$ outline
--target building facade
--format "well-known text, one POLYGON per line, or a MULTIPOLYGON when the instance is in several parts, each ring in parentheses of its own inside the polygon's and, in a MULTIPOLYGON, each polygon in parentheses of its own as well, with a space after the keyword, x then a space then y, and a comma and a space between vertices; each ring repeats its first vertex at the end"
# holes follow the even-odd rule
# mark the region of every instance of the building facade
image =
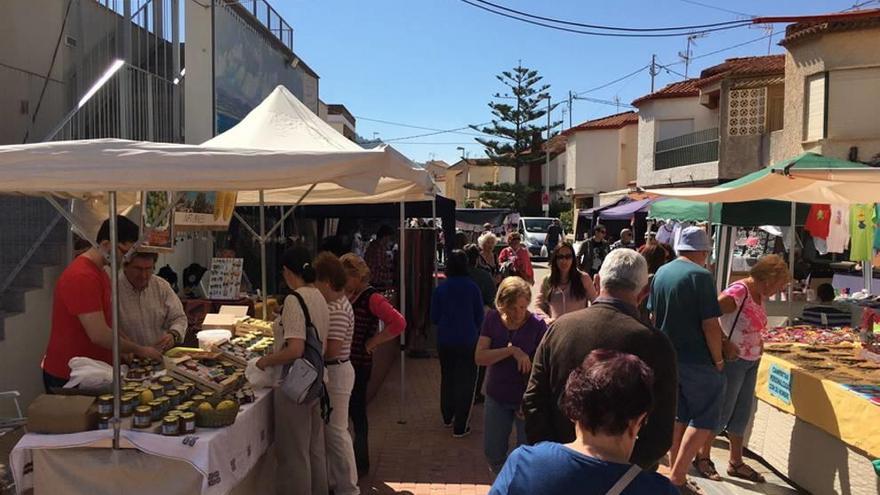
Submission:
POLYGON ((639 143, 637 181, 642 187, 712 185, 734 179, 768 165, 782 154, 782 130, 784 123, 784 56, 774 56, 734 58, 704 70, 700 77, 671 84, 655 92, 637 99, 633 103, 639 110, 639 143))
POLYGON ((587 121, 562 133, 566 140, 565 154, 567 158, 564 180, 566 193, 571 199, 573 208, 580 209, 596 205, 597 197, 602 193, 623 189, 636 179, 638 148, 638 138, 639 118, 636 112, 631 111, 587 121))
POLYGON ((785 156, 794 156, 807 150, 838 158, 876 163, 880 162, 880 48, 880 12, 875 11, 872 15, 855 13, 826 16, 789 25, 785 37, 780 43, 785 49, 785 128, 783 134, 785 156))

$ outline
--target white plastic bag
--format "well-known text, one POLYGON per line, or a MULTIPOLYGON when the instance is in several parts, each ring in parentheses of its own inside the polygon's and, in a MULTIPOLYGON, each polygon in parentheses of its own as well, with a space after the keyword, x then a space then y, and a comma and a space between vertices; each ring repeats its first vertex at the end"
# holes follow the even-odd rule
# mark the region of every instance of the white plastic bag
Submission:
MULTIPOLYGON (((97 390, 109 388, 112 384, 113 380, 113 370, 112 366, 104 362, 84 357, 75 357, 70 359, 69 364, 71 371, 70 379, 64 386, 64 388, 72 388, 76 387, 86 390, 97 390)), ((125 375, 124 366, 121 374, 125 375)))
POLYGON ((248 361, 245 371, 245 377, 254 389, 263 388, 270 388, 274 386, 277 380, 276 371, 276 367, 271 367, 264 370, 259 369, 256 365, 256 363, 260 358, 253 358, 248 361))

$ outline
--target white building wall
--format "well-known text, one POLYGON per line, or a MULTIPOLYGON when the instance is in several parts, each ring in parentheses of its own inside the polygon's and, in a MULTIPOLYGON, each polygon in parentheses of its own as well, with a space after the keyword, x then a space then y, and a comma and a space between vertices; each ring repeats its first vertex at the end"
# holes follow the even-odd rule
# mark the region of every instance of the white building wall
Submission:
POLYGON ((654 144, 661 139, 659 133, 660 122, 666 120, 678 120, 693 119, 693 131, 698 131, 719 126, 719 111, 700 106, 698 97, 687 97, 650 100, 639 105, 638 147, 637 183, 643 187, 718 180, 718 161, 654 171, 654 144))
POLYGON ((592 194, 618 189, 619 151, 619 143, 618 130, 613 129, 578 132, 569 137, 569 159, 571 159, 567 176, 566 188, 574 189, 574 195, 592 194))

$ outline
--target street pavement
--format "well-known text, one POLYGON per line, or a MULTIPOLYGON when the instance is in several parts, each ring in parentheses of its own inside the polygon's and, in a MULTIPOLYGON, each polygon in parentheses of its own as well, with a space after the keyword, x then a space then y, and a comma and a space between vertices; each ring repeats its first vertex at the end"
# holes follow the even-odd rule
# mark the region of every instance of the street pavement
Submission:
MULTIPOLYGON (((493 480, 483 454, 483 406, 473 407, 471 420, 472 434, 462 439, 452 439, 450 430, 443 427, 439 409, 439 362, 434 358, 424 359, 407 359, 406 364, 406 401, 401 405, 399 362, 389 373, 381 390, 369 406, 372 469, 368 476, 361 479, 362 494, 443 495, 481 495, 487 493, 493 480)), ((707 495, 769 494, 774 495, 789 495, 799 493, 758 462, 749 460, 750 465, 769 479, 767 484, 759 485, 740 480, 728 479, 722 482, 695 479, 707 495)), ((713 459, 718 467, 727 466, 727 442, 721 439, 716 444, 713 459)), ((549 273, 546 263, 535 262, 535 278, 538 283, 549 273)))

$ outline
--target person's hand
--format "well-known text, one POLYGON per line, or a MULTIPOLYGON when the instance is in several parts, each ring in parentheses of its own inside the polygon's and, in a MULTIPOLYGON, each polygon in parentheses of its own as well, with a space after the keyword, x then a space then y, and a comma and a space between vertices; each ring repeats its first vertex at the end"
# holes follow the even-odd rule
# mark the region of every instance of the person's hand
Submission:
POLYGON ((717 361, 716 360, 715 365, 716 369, 720 372, 723 372, 724 366, 724 361, 723 359, 719 361, 717 361))
POLYGON ((138 357, 155 360, 155 361, 162 362, 163 360, 163 354, 157 348, 150 346, 139 346, 135 353, 138 357))
POLYGON ((555 319, 553 318, 547 318, 546 320, 545 318, 545 323, 548 327, 554 323, 555 321, 555 319))
POLYGON ((265 371, 266 365, 266 356, 262 356, 264 357, 259 358, 257 362, 255 364, 257 368, 263 371, 265 371))
POLYGON ((165 351, 173 347, 174 343, 174 336, 170 332, 166 332, 157 342, 152 345, 161 350, 165 351))
POLYGON ((531 361, 528 355, 519 348, 515 346, 510 346, 511 352, 512 357, 517 361, 517 367, 521 374, 526 374, 530 373, 531 369, 531 361))
POLYGON ((121 355, 121 361, 124 363, 129 364, 133 361, 134 357, 134 353, 125 353, 121 355))
POLYGON ((369 339, 368 339, 366 343, 365 344, 365 349, 367 353, 372 354, 379 344, 378 343, 375 336, 369 339))

